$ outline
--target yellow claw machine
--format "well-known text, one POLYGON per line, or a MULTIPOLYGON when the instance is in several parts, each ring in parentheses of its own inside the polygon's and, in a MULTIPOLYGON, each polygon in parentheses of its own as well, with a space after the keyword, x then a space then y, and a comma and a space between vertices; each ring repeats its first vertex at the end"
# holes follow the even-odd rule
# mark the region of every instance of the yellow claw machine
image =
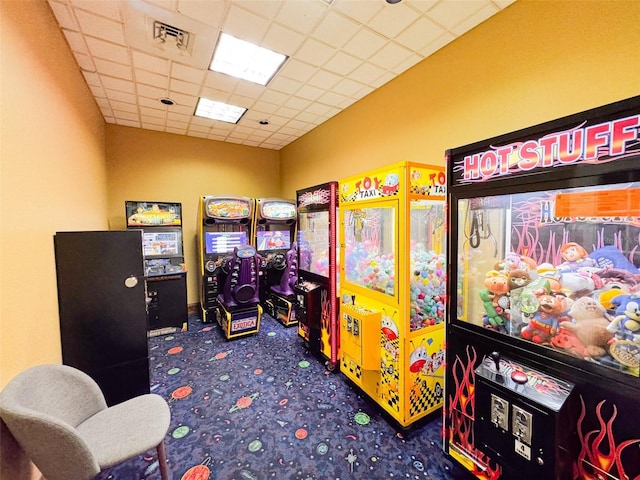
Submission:
POLYGON ((341 372, 379 405, 402 427, 407 427, 443 405, 444 371, 444 343, 446 252, 445 216, 446 182, 444 167, 402 161, 382 168, 339 181, 340 209, 340 326, 341 372))

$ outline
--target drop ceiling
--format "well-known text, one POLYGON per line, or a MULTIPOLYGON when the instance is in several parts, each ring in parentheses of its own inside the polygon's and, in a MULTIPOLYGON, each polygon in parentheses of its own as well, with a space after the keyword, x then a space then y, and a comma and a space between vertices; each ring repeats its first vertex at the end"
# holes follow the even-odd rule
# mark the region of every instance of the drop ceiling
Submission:
POLYGON ((278 150, 315 128, 509 5, 516 0, 403 0, 393 5, 381 0, 47 0, 107 123, 278 150), (222 32, 289 56, 283 66, 267 85, 263 86, 208 70, 217 39, 222 32), (249 109, 236 125, 193 116, 199 96, 249 109), (178 49, 175 35, 153 38, 160 23, 189 34, 188 45, 178 49))

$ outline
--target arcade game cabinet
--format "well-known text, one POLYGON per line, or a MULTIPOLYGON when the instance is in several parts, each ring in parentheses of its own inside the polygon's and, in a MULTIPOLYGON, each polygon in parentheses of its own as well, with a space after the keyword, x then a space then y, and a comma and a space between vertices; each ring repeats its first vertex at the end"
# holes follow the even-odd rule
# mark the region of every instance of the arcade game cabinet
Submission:
POLYGON ((262 313, 258 298, 260 259, 254 247, 250 244, 253 213, 253 199, 246 197, 230 197, 204 196, 200 198, 197 235, 202 283, 201 296, 201 310, 203 322, 208 323, 216 320, 221 326, 225 337, 229 339, 258 332, 262 313))
POLYGON ((338 198, 338 182, 330 182, 297 191, 298 230, 297 237, 298 267, 298 281, 294 288, 296 299, 295 307, 298 324, 298 332, 311 352, 323 359, 328 370, 333 371, 339 366, 339 333, 337 296, 338 292, 337 252, 338 198))
POLYGON ((125 201, 125 210, 128 229, 142 229, 142 235, 145 275, 147 282, 147 297, 149 321, 149 330, 162 333, 170 333, 187 328, 188 320, 186 277, 187 273, 184 260, 181 218, 182 207, 180 203, 138 201, 125 201))
POLYGON ((448 248, 450 255, 448 276, 447 373, 445 394, 444 451, 479 479, 627 480, 640 478, 640 418, 638 414, 640 342, 640 97, 633 98, 448 151, 447 156, 449 185, 448 248))
POLYGON ((260 301, 267 313, 287 327, 298 324, 293 307, 295 300, 293 287, 297 281, 298 272, 296 247, 295 243, 296 221, 297 216, 296 205, 293 201, 274 198, 257 198, 256 203, 255 224, 254 229, 256 249, 263 259, 263 267, 260 282, 260 301))
POLYGON ((444 168, 407 162, 398 163, 340 181, 340 245, 341 249, 340 308, 340 371, 375 401, 402 427, 407 427, 441 407, 443 402, 444 363, 445 243, 445 194, 446 182, 444 168))

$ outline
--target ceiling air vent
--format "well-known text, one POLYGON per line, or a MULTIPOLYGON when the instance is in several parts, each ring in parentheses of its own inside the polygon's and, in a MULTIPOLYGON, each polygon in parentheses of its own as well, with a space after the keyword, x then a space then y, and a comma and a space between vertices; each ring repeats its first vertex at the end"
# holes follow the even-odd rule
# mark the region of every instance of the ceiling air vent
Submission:
POLYGON ((189 32, 156 20, 153 21, 153 36, 155 41, 164 43, 169 42, 173 43, 177 49, 184 51, 189 51, 189 43, 191 36, 189 32))

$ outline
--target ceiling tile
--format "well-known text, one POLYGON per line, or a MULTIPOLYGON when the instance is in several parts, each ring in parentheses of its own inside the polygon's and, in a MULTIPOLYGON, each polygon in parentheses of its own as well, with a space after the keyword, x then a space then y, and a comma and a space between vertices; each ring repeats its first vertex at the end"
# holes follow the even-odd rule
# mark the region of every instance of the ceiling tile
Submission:
POLYGON ((312 38, 308 38, 296 53, 296 58, 309 64, 315 66, 321 66, 336 53, 335 49, 312 38))
POLYGON ((77 20, 80 25, 81 29, 84 34, 100 38, 110 42, 122 45, 126 44, 123 29, 121 23, 80 10, 78 10, 76 14, 77 20))
POLYGON ((239 39, 257 44, 261 41, 268 28, 268 20, 249 11, 243 9, 232 3, 228 14, 222 26, 222 31, 239 39))
POLYGON ((338 48, 342 47, 346 42, 356 34, 359 29, 359 25, 354 21, 338 13, 329 12, 313 32, 311 36, 324 43, 332 46, 338 48))
POLYGON ((81 53, 86 54, 90 54, 83 36, 81 33, 64 29, 63 32, 68 43, 73 52, 81 53))
POLYGON ((276 15, 275 20, 305 35, 309 34, 315 27, 319 19, 324 13, 326 9, 320 2, 310 1, 285 1, 282 5, 279 11, 276 15))
POLYGON ((281 148, 335 115, 510 4, 513 0, 405 0, 393 6, 382 0, 163 0, 47 0, 106 122, 273 149, 281 148), (289 57, 281 69, 265 87, 208 70, 216 42, 223 24, 238 38, 252 41, 289 57), (194 117, 194 109, 199 96, 250 108, 238 125, 194 117), (154 38, 154 19, 190 33, 187 49, 181 48, 171 34, 163 41, 154 38), (167 96, 176 103, 168 107, 159 101, 167 96), (269 125, 259 126, 258 120, 268 119, 269 125))
POLYGON ((291 29, 276 23, 272 23, 261 43, 261 45, 273 51, 289 56, 295 53, 304 40, 305 36, 291 29))
POLYGON ((373 55, 377 51, 385 45, 386 41, 382 36, 376 34, 365 28, 361 28, 351 40, 344 46, 342 50, 363 60, 367 59, 373 55))
POLYGON ((86 42, 90 52, 94 57, 106 59, 124 64, 128 64, 130 61, 129 51, 126 47, 117 45, 98 39, 91 37, 85 37, 86 42))
POLYGON ((118 3, 111 1, 81 0, 70 0, 71 5, 76 9, 76 12, 83 10, 89 11, 115 21, 122 21, 118 3))
POLYGON ((333 7, 337 10, 345 14, 354 19, 361 24, 365 25, 383 8, 383 4, 378 1, 348 0, 334 0, 333 7))
POLYGON ((361 64, 361 60, 351 55, 339 51, 329 60, 324 64, 323 68, 339 75, 346 76, 361 64))
POLYGON ((403 3, 399 3, 380 10, 371 20, 366 23, 368 27, 382 34, 391 40, 400 33, 418 18, 420 14, 403 3))
POLYGON ((119 78, 127 80, 133 80, 132 70, 130 66, 116 63, 111 61, 97 58, 95 60, 95 65, 96 69, 99 74, 105 74, 110 76, 119 78))
POLYGON ((132 53, 132 57, 133 65, 138 69, 146 70, 150 72, 162 75, 168 75, 170 62, 168 60, 133 50, 132 53))
POLYGON ((343 78, 340 76, 325 70, 319 70, 306 82, 310 85, 325 89, 330 89, 339 82, 343 78))
POLYGON ((395 40, 406 47, 420 53, 424 47, 428 45, 445 33, 447 30, 436 24, 426 17, 420 18, 397 36, 395 40))
POLYGON ((115 78, 105 75, 100 75, 101 82, 104 88, 114 90, 135 94, 135 87, 133 82, 115 78))
POLYGON ((54 1, 50 1, 51 8, 61 28, 66 29, 75 30, 75 31, 79 30, 79 26, 71 9, 67 4, 62 3, 54 1))

